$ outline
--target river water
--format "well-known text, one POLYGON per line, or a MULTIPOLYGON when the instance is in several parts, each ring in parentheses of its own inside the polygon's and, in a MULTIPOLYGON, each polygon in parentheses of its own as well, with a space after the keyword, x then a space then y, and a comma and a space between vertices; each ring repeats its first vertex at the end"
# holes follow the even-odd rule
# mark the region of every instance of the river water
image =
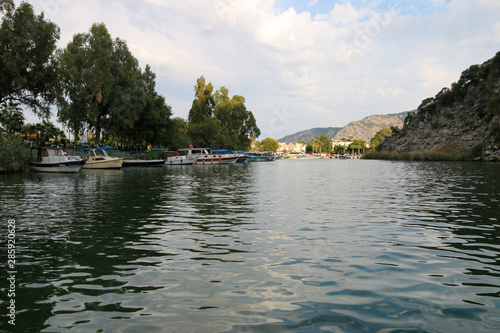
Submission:
POLYGON ((1 249, 1 276, 7 277, 7 220, 15 220, 16 258, 15 297, 8 297, 8 281, 2 277, 0 296, 1 332, 402 332, 499 332, 500 325, 500 164, 400 162, 357 160, 285 160, 245 165, 139 168, 107 171, 86 169, 77 174, 51 174, 33 173, 0 175, 1 249), (8 324, 7 306, 12 298, 16 305, 15 326, 8 324))

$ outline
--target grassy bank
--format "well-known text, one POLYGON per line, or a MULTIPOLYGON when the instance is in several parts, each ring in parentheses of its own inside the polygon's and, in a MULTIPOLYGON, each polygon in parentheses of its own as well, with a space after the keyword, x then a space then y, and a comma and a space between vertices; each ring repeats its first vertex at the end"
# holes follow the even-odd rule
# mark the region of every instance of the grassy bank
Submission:
POLYGON ((444 151, 426 150, 428 151, 404 152, 379 152, 377 151, 371 152, 365 155, 364 158, 369 159, 394 160, 407 161, 473 161, 475 156, 472 152, 468 151, 444 151))

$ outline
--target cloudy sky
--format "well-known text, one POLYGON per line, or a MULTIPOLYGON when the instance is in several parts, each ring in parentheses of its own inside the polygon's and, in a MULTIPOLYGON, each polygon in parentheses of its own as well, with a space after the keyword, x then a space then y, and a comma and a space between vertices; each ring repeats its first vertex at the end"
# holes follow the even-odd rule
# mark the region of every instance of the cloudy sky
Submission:
POLYGON ((60 46, 65 47, 75 33, 87 32, 93 22, 104 22, 113 37, 124 39, 142 67, 149 64, 157 75, 157 89, 173 108, 174 116, 186 119, 193 99, 196 79, 202 75, 217 89, 224 85, 231 95, 237 94, 245 97, 247 108, 252 111, 262 132, 260 139, 271 137, 278 139, 285 135, 315 127, 340 127, 370 115, 394 113, 415 109, 423 99, 434 95, 442 88, 458 80, 462 71, 473 64, 479 64, 492 57, 500 50, 500 1, 494 0, 247 0, 30 0, 32 5, 61 28, 60 46))

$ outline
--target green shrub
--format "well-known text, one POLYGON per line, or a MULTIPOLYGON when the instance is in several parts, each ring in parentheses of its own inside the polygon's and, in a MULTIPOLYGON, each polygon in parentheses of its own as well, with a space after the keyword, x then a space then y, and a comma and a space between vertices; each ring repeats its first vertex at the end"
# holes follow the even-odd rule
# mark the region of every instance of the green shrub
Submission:
POLYGON ((494 116, 500 115, 500 94, 495 94, 490 97, 487 103, 487 108, 488 108, 490 113, 494 116))
POLYGON ((490 131, 490 135, 493 139, 496 144, 500 143, 500 124, 498 123, 494 123, 491 128, 490 131))
POLYGON ((13 134, 0 133, 0 172, 7 172, 24 171, 29 169, 30 155, 30 150, 24 146, 24 144, 21 138, 13 134))
POLYGON ((486 143, 482 142, 477 144, 472 148, 471 152, 474 157, 480 157, 483 153, 484 149, 486 145, 486 143))

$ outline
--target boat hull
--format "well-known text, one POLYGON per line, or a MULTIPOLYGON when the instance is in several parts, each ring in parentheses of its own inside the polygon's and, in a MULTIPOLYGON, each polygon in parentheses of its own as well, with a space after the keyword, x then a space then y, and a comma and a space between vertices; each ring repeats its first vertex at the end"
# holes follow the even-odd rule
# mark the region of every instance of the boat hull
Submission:
POLYGON ((236 163, 236 162, 238 158, 237 156, 231 156, 229 157, 198 157, 196 161, 196 164, 229 164, 236 163))
POLYGON ((54 163, 43 163, 31 162, 31 169, 36 172, 57 173, 76 173, 80 171, 84 163, 83 159, 79 161, 70 161, 54 163))
POLYGON ((197 159, 195 158, 190 158, 183 156, 176 156, 172 157, 168 157, 166 161, 165 160, 165 165, 178 165, 182 166, 183 165, 192 165, 196 163, 197 159))
POLYGON ((121 158, 113 158, 115 159, 99 160, 88 160, 83 167, 83 169, 121 169, 121 168, 123 164, 123 159, 121 158))

